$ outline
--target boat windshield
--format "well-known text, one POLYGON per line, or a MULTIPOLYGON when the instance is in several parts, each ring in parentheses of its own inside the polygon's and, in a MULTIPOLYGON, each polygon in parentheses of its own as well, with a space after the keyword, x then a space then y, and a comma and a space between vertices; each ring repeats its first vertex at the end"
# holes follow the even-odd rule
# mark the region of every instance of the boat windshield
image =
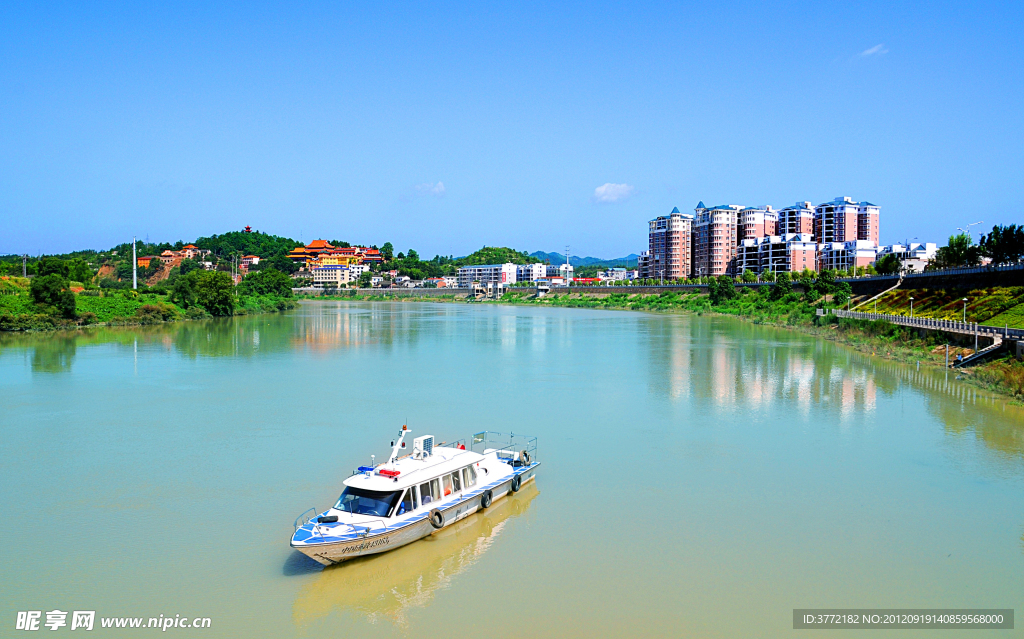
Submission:
POLYGON ((384 517, 388 516, 401 491, 389 492, 372 491, 350 487, 346 487, 334 508, 351 513, 384 517))

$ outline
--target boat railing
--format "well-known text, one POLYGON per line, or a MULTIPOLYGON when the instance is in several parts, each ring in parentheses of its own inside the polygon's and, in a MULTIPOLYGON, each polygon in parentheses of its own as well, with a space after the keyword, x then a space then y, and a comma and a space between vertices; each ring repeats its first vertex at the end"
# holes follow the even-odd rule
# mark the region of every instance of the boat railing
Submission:
POLYGON ((449 442, 442 441, 435 446, 443 446, 457 449, 460 445, 466 448, 466 441, 465 437, 460 439, 449 442))
POLYGON ((297 530, 302 526, 311 521, 316 514, 316 508, 309 508, 297 517, 294 522, 294 529, 297 530), (307 516, 308 513, 312 513, 312 515, 307 516))
POLYGON ((491 431, 483 431, 472 436, 471 450, 481 453, 485 450, 492 449, 498 451, 501 458, 500 452, 516 454, 526 450, 532 462, 538 460, 538 444, 537 437, 512 433, 503 433, 491 431))

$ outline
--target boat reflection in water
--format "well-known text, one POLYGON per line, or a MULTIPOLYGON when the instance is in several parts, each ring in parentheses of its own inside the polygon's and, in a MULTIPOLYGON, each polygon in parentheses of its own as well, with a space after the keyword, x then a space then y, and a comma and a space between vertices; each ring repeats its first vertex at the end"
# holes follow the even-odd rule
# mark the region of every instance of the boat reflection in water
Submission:
POLYGON ((473 515, 424 539, 386 553, 354 559, 324 569, 318 578, 301 590, 292 610, 296 625, 307 625, 335 612, 354 612, 366 615, 371 624, 383 618, 400 625, 406 625, 408 610, 428 604, 437 591, 449 587, 455 577, 475 563, 492 544, 510 521, 525 512, 539 492, 535 482, 530 482, 514 495, 500 500, 487 510, 473 515))

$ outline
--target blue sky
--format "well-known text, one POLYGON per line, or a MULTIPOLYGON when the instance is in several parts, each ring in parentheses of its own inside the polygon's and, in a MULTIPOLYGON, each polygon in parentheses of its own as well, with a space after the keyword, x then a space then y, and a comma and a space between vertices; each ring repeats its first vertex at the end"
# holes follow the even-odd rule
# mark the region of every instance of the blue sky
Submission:
POLYGON ((155 240, 187 239, 244 227, 309 240, 320 237, 417 249, 421 255, 465 254, 485 244, 548 251, 571 245, 574 254, 614 257, 646 248, 646 220, 677 207, 690 211, 698 202, 780 206, 847 195, 882 205, 881 240, 940 240, 968 222, 1024 223, 1018 203, 1024 201, 1022 112, 1024 3, 565 3, 467 4, 294 3, 275 5, 209 3, 61 4, 4 2, 0 7, 0 253, 40 253, 113 246, 135 234, 155 240))

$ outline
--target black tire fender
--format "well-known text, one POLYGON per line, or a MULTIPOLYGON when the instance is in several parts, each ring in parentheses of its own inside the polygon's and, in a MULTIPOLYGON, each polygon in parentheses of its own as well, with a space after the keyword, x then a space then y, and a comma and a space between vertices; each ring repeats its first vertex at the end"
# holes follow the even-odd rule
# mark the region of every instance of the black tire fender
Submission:
POLYGON ((511 492, 518 492, 520 488, 521 484, 521 475, 515 475, 511 482, 511 492))
POLYGON ((443 514, 439 510, 435 508, 430 511, 429 516, 429 520, 431 525, 436 529, 441 529, 444 525, 444 518, 443 514))
POLYGON ((483 509, 490 507, 492 500, 492 494, 490 490, 486 490, 481 496, 480 503, 480 508, 483 509))

